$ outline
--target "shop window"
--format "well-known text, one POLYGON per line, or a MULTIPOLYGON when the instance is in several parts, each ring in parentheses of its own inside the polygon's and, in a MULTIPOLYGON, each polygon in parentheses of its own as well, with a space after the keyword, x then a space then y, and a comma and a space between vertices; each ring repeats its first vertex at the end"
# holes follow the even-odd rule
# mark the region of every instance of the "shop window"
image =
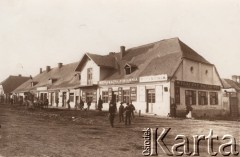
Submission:
POLYGON ((212 92, 208 93, 210 94, 210 105, 218 105, 218 93, 216 92, 212 92))
POLYGON ((185 99, 186 105, 196 105, 196 91, 190 90, 186 90, 185 93, 185 99))
POLYGON ((93 81, 92 83, 92 68, 88 68, 87 71, 87 85, 92 85, 93 81))
POLYGON ((180 104, 180 87, 175 87, 175 102, 176 104, 180 104))
POLYGON ((131 101, 136 101, 137 99, 137 88, 136 87, 132 87, 130 88, 131 92, 131 101))
POLYGON ((70 102, 74 102, 74 93, 70 93, 69 96, 69 98, 70 102))
POLYGON ((108 91, 102 91, 102 97, 103 103, 108 103, 108 91))
POLYGON ((155 90, 153 89, 151 89, 147 91, 147 102, 150 103, 155 103, 155 90))
POLYGON ((198 104, 201 105, 207 105, 208 103, 208 97, 207 92, 201 91, 199 91, 198 94, 198 104))
POLYGON ((130 91, 128 90, 123 90, 123 102, 125 103, 129 103, 130 97, 130 91))

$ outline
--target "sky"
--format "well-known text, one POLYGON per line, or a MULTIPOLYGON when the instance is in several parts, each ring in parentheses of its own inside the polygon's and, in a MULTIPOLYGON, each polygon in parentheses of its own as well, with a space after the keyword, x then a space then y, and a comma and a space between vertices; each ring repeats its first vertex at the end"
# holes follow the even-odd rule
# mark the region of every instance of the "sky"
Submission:
POLYGON ((10 75, 16 75, 21 74, 27 76, 34 76, 38 74, 40 67, 44 69, 48 65, 55 68, 59 62, 66 64, 79 61, 85 52, 89 52, 103 55, 112 52, 119 52, 121 44, 127 47, 126 49, 170 38, 177 37, 209 61, 215 65, 219 73, 222 78, 231 78, 232 75, 240 75, 240 0, 0 0, 0 82, 10 75))

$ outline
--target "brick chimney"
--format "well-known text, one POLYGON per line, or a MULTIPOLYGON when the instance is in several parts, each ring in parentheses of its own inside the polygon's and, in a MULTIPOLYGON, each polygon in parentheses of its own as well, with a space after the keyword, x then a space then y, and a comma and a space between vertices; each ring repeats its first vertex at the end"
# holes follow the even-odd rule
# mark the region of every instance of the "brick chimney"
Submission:
POLYGON ((51 68, 50 66, 46 66, 46 72, 49 72, 51 68))
POLYGON ((125 54, 125 46, 120 46, 120 58, 122 59, 125 54))
POLYGON ((58 63, 58 68, 60 69, 63 65, 63 63, 58 63))
POLYGON ((40 75, 42 72, 42 68, 40 68, 40 75))

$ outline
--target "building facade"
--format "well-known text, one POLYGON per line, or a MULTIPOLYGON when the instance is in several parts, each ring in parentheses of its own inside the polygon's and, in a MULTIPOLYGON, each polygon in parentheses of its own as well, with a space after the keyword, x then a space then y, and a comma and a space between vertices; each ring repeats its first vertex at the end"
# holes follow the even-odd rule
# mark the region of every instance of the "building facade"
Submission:
POLYGON ((119 106, 120 102, 128 103, 132 102, 135 106, 137 112, 153 114, 164 116, 169 116, 171 111, 171 106, 176 103, 176 111, 178 116, 185 115, 186 109, 186 105, 191 105, 193 109, 193 116, 212 116, 226 114, 226 109, 222 104, 222 95, 221 97, 222 82, 214 65, 209 62, 181 41, 177 38, 173 38, 125 50, 124 46, 120 46, 120 52, 112 52, 105 56, 88 53, 84 55, 76 69, 81 75, 80 88, 80 96, 85 100, 92 99, 92 102, 97 103, 97 100, 100 96, 104 102, 103 109, 107 110, 109 102, 114 96, 119 106))

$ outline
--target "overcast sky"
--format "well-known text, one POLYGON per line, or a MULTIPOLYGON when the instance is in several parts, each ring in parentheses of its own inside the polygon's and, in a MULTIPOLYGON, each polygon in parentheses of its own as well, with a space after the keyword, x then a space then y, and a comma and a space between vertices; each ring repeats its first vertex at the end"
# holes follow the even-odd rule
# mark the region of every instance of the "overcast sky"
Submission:
POLYGON ((35 76, 39 71, 40 67, 44 68, 48 65, 55 67, 58 62, 69 63, 79 61, 84 53, 88 52, 100 54, 106 54, 113 51, 119 51, 119 46, 124 45, 129 48, 169 38, 178 37, 189 46, 195 50, 216 66, 221 77, 229 78, 234 74, 240 75, 240 0, 93 0, 6 0, 0 0, 0 81, 11 75, 16 75, 18 74, 35 76))

